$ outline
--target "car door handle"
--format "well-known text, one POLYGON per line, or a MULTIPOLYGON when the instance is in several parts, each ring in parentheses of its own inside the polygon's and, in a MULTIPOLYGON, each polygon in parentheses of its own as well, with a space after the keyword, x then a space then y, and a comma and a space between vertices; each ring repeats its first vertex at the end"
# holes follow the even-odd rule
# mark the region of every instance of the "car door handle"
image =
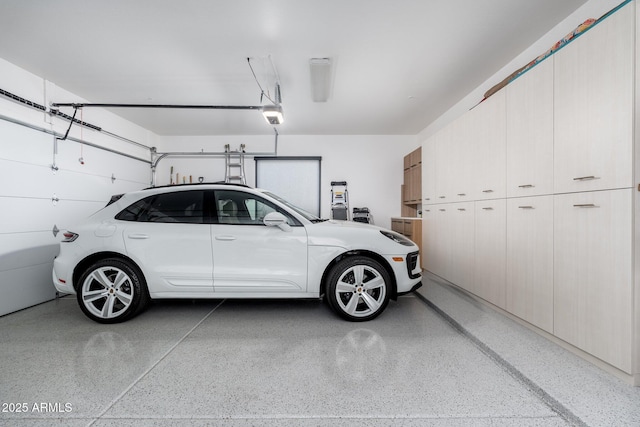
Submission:
POLYGON ((236 240, 236 238, 235 236, 227 235, 219 235, 214 237, 216 238, 214 239, 221 241, 231 241, 236 240))
POLYGON ((135 239, 139 240, 148 239, 149 237, 148 235, 144 234, 129 234, 127 237, 131 239, 135 239))

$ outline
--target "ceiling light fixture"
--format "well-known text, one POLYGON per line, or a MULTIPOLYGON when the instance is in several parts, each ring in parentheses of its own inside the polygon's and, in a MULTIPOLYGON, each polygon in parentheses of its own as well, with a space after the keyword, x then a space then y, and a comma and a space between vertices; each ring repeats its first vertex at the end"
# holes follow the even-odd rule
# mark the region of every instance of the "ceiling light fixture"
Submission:
POLYGON ((265 118, 269 124, 273 125, 277 125, 282 124, 284 120, 283 117, 283 113, 281 105, 264 105, 262 108, 262 113, 265 118))
POLYGON ((329 98, 331 90, 331 58, 313 58, 309 59, 310 69, 312 100, 315 102, 326 102, 329 98))

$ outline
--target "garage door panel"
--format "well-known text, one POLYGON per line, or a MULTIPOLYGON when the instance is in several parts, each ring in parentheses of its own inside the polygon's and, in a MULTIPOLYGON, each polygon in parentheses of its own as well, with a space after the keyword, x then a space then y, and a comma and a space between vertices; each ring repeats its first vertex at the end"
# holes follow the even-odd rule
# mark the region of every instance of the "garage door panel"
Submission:
POLYGON ((22 197, 50 198, 54 192, 55 176, 50 167, 9 160, 0 159, 0 180, 3 184, 0 190, 0 196, 22 197))
POLYGON ((0 234, 6 234, 45 231, 51 231, 55 223, 61 229, 75 225, 80 220, 99 210, 104 206, 104 202, 90 202, 62 200, 54 204, 50 199, 37 199, 0 197, 0 204, 9 208, 0 208, 0 234))
POLYGON ((52 164, 53 148, 53 136, 2 120, 0 120, 0 133, 2 136, 2 151, 0 155, 2 159, 18 161, 24 161, 26 158, 30 163, 44 166, 52 164))

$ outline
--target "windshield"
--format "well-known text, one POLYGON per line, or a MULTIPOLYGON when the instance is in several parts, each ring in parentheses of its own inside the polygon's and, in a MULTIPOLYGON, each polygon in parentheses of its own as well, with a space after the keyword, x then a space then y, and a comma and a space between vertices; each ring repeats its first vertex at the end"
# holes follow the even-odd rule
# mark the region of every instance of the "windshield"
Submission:
POLYGON ((293 210, 297 213, 302 216, 306 219, 312 222, 317 222, 321 220, 317 216, 310 213, 292 204, 286 200, 272 193, 265 191, 263 193, 269 196, 293 210))

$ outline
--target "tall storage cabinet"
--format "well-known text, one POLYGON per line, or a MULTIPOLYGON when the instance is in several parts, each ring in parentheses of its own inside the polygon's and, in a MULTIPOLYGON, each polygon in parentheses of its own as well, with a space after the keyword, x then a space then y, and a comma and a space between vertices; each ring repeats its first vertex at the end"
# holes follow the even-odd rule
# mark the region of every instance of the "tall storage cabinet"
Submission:
POLYGON ((554 317, 554 216, 553 195, 513 198, 507 200, 506 287, 506 310, 549 333, 553 333, 554 317))
POLYGON ((471 292, 475 292, 475 206, 474 202, 465 202, 461 203, 455 203, 450 205, 449 214, 451 254, 452 253, 450 265, 451 270, 448 276, 450 281, 471 292))
POLYGON ((471 181, 475 184, 473 190, 473 199, 479 200, 488 199, 504 198, 506 194, 506 116, 505 91, 500 91, 474 108, 468 113, 470 130, 469 134, 475 137, 472 147, 476 166, 472 168, 474 175, 471 181))
POLYGON ((620 188, 632 186, 632 160, 634 84, 634 45, 635 35, 633 3, 624 7, 591 30, 557 53, 554 57, 555 74, 554 97, 554 129, 555 141, 554 164, 554 188, 556 193, 620 188))
POLYGON ((640 108, 640 7, 632 0, 554 54, 424 142, 423 146, 439 153, 437 162, 423 164, 423 210, 426 222, 423 244, 429 248, 424 261, 426 269, 551 335, 580 354, 589 353, 592 361, 640 386, 640 246, 640 185, 633 175, 640 173, 639 135, 634 129, 640 122, 635 109, 640 108), (472 162, 459 155, 467 148, 473 151, 472 162), (467 177, 471 184, 456 183, 457 177, 467 177), (470 188, 467 199, 458 198, 470 188))
POLYGON ((555 195, 554 243, 555 261, 554 277, 555 291, 554 309, 555 317, 554 331, 558 337, 627 372, 631 372, 632 367, 633 297, 632 264, 632 189, 616 190, 555 195))
POLYGON ((554 99, 554 69, 552 60, 546 60, 506 87, 506 103, 509 107, 506 111, 506 187, 507 197, 533 196, 553 193, 554 111, 553 107, 554 99))
POLYGON ((474 276, 475 280, 474 287, 478 296, 501 308, 505 308, 506 294, 505 282, 506 266, 506 206, 505 199, 499 200, 481 201, 475 202, 475 216, 476 220, 475 233, 475 259, 474 276))

